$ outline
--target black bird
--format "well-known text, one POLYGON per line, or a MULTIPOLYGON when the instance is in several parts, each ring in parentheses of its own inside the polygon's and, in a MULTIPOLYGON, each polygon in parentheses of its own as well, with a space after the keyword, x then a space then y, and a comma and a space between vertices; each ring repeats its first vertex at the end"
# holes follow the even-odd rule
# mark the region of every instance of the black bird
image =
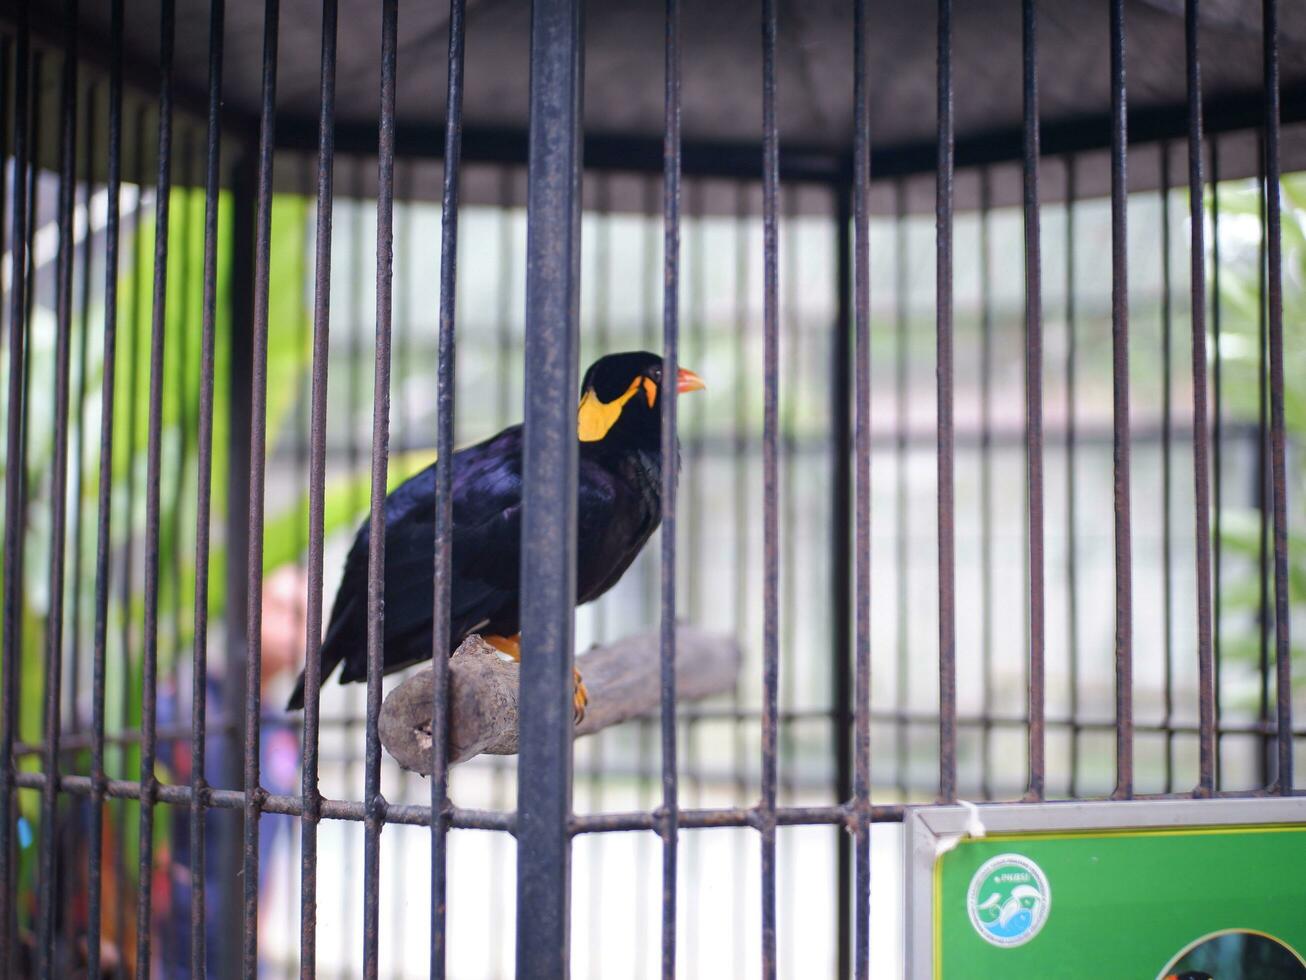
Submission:
MULTIPOLYGON (((661 522, 661 416, 662 358, 646 351, 607 355, 590 366, 583 379, 578 414, 579 463, 578 486, 577 602, 591 602, 614 586, 661 522)), ((518 659, 523 430, 516 424, 485 441, 457 452, 453 459, 451 624, 446 646, 450 655, 470 633, 478 633, 497 648, 518 659)), ((385 569, 384 672, 389 673, 432 657, 435 483, 434 464, 397 487, 385 500, 385 569)), ((323 681, 343 662, 340 683, 366 680, 368 522, 362 523, 349 553, 320 654, 323 681)), ((681 368, 676 381, 680 393, 702 389, 705 384, 694 372, 681 368)), ((304 678, 302 673, 287 709, 304 707, 304 678)), ((586 695, 578 676, 575 703, 577 718, 583 715, 586 695)))

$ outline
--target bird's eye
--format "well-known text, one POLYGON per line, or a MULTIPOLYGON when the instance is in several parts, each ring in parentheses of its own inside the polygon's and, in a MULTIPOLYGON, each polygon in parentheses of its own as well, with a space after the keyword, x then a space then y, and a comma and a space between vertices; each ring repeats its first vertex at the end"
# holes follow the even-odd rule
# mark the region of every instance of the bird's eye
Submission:
POLYGON ((648 377, 656 383, 660 383, 662 374, 661 367, 653 367, 648 373, 648 377))

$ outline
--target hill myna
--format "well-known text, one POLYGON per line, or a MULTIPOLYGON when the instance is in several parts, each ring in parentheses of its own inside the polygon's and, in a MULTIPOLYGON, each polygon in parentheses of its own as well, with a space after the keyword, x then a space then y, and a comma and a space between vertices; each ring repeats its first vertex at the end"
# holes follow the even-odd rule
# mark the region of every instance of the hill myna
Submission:
MULTIPOLYGON (((605 355, 590 366, 583 378, 577 420, 579 446, 576 602, 585 604, 604 594, 620 579, 661 521, 661 397, 664 384, 662 358, 647 351, 605 355)), ((476 633, 513 659, 519 659, 519 609, 523 426, 513 425, 480 443, 458 451, 453 459, 451 621, 444 647, 450 655, 469 634, 476 633)), ((431 657, 433 648, 435 473, 433 464, 391 491, 385 502, 384 670, 387 674, 431 657)), ((341 684, 366 680, 368 522, 362 523, 349 552, 320 654, 323 681, 342 663, 341 684)), ((703 389, 704 383, 694 372, 681 368, 675 380, 679 393, 703 389)), ((587 696, 578 674, 573 704, 578 721, 583 715, 587 696)), ((287 707, 292 710, 304 707, 304 679, 302 674, 287 707)))

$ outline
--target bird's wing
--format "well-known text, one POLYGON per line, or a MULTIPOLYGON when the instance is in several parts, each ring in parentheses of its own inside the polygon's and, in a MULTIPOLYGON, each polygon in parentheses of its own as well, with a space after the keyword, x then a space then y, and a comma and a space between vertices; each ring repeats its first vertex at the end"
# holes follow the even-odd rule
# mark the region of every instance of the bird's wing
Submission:
MULTIPOLYGON (((478 610, 503 603, 504 593, 517 591, 517 551, 520 529, 520 429, 519 425, 455 454, 453 482, 453 570, 451 588, 453 630, 479 621, 478 610)), ((429 657, 434 583, 434 507, 435 475, 434 463, 394 490, 386 500, 385 609, 384 633, 386 671, 429 657)), ((323 677, 343 659, 342 683, 366 677, 366 604, 369 527, 364 522, 347 557, 329 629, 323 645, 323 677)))

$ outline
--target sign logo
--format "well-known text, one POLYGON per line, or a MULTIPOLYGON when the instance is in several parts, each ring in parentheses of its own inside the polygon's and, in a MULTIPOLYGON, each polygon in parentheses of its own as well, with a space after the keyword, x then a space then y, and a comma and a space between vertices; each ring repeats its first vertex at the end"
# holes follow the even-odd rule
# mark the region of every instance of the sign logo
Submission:
POLYGON ((1051 894, 1046 876, 1037 864, 1022 855, 1011 853, 996 856, 985 862, 972 877, 967 895, 967 905, 971 922, 976 931, 986 942, 998 947, 1017 947, 1033 939, 1045 924, 1050 907, 1051 894))

